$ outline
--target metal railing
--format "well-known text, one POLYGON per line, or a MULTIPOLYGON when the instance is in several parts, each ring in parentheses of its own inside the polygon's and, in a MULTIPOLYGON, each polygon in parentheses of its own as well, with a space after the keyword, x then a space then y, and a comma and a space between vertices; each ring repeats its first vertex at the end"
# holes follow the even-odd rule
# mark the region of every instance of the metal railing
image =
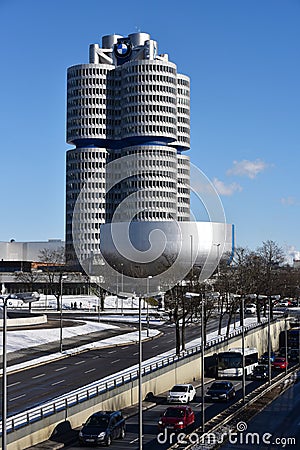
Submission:
MULTIPOLYGON (((114 374, 103 379, 95 382, 54 399, 48 402, 35 407, 7 418, 7 433, 9 433, 62 411, 67 411, 71 407, 79 404, 109 391, 138 379, 138 368, 134 367, 123 371, 118 374, 114 374)), ((201 344, 189 348, 179 355, 173 354, 158 358, 155 362, 149 363, 145 362, 142 367, 142 376, 144 376, 201 352, 201 344)), ((238 335, 242 332, 241 326, 228 334, 230 335, 222 335, 212 339, 205 345, 205 349, 209 349, 238 335)), ((263 319, 260 323, 249 324, 244 326, 244 331, 247 332, 267 323, 267 319, 263 319)))

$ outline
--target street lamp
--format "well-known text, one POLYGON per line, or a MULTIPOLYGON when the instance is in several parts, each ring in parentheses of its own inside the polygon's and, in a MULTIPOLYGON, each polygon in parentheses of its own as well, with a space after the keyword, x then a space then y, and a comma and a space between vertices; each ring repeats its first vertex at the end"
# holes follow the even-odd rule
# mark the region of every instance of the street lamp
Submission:
POLYGON ((204 300, 203 295, 200 294, 187 292, 185 295, 188 298, 196 297, 200 297, 201 295, 201 402, 202 424, 202 429, 201 427, 203 434, 205 431, 205 405, 204 384, 204 368, 205 348, 204 341, 205 343, 204 328, 204 300))
POLYGON ((245 403, 246 389, 245 367, 245 338, 244 319, 245 321, 244 312, 244 297, 242 294, 241 303, 241 308, 242 328, 242 387, 243 399, 243 403, 245 403))
POLYGON ((30 303, 39 300, 40 296, 36 291, 31 293, 26 293, 10 294, 3 298, 3 321, 2 325, 3 341, 3 363, 2 386, 2 450, 6 450, 7 448, 6 430, 7 414, 7 301, 11 298, 16 298, 21 300, 25 303, 30 303))
POLYGON ((138 390, 138 394, 139 416, 139 450, 142 450, 143 446, 143 425, 142 404, 142 332, 141 311, 141 306, 142 298, 143 297, 139 296, 139 363, 138 365, 139 369, 138 390))
POLYGON ((271 335, 270 331, 271 307, 271 298, 272 297, 268 296, 268 310, 269 308, 268 315, 268 380, 269 386, 271 383, 271 335))
POLYGON ((150 280, 152 277, 153 276, 148 276, 147 279, 147 337, 149 337, 149 286, 150 280))
POLYGON ((60 353, 62 353, 63 349, 63 313, 62 311, 63 307, 62 303, 63 289, 63 280, 67 278, 67 275, 61 275, 60 284, 60 353))

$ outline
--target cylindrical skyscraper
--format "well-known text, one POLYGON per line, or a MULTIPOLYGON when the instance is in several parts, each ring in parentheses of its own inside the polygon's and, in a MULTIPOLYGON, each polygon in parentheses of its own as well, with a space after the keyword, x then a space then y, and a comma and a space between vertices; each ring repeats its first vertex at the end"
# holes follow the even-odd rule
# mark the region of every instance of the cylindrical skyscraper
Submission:
POLYGON ((69 262, 78 260, 78 250, 82 261, 96 256, 99 251, 99 234, 100 224, 106 222, 147 221, 190 221, 189 157, 181 153, 189 149, 190 137, 190 85, 188 76, 177 73, 177 66, 168 60, 168 55, 158 55, 156 42, 146 33, 134 33, 126 37, 115 35, 103 36, 102 48, 97 44, 90 45, 89 64, 76 65, 68 69, 67 86, 67 142, 76 147, 67 152, 66 190, 66 257, 69 262), (116 176, 120 178, 116 184, 112 181, 116 176), (118 207, 125 199, 124 208, 118 207))

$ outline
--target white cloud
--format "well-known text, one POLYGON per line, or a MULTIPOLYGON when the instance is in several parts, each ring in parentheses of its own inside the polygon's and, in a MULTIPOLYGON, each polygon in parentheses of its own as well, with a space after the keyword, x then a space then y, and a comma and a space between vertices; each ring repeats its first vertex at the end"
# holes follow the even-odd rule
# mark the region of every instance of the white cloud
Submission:
POLYGON ((226 184, 222 181, 217 179, 218 178, 214 178, 213 181, 213 183, 219 195, 227 196, 231 196, 232 195, 236 192, 238 192, 242 191, 242 187, 237 183, 226 184))
POLYGON ((284 197, 280 199, 281 204, 286 205, 288 206, 297 204, 297 202, 296 198, 295 198, 291 196, 287 197, 284 197))
POLYGON ((268 164, 263 161, 259 159, 258 159, 254 161, 245 160, 239 161, 233 161, 233 167, 227 171, 227 175, 230 175, 245 176, 251 179, 254 179, 257 175, 265 170, 268 166, 268 164))

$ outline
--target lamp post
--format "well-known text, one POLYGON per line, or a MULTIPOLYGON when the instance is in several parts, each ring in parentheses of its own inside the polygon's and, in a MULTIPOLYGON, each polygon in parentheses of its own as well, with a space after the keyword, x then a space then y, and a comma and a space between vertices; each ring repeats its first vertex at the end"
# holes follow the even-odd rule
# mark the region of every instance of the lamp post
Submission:
POLYGON ((271 383, 271 340, 270 327, 270 323, 271 305, 271 298, 269 295, 268 300, 268 310, 269 308, 268 315, 268 380, 269 386, 271 383))
POLYGON ((242 295, 241 303, 241 307, 242 311, 241 310, 242 324, 242 385, 243 403, 245 403, 246 389, 245 369, 245 338, 244 319, 245 321, 244 314, 244 296, 242 295))
POLYGON ((67 275, 61 275, 60 284, 60 342, 60 353, 64 352, 63 351, 63 315, 62 311, 63 307, 62 303, 63 289, 63 280, 67 278, 67 275))
POLYGON ((33 293, 28 293, 10 294, 3 298, 3 322, 2 326, 3 340, 3 364, 2 387, 2 450, 7 450, 6 422, 7 424, 7 303, 8 299, 13 298, 17 298, 21 300, 25 303, 30 303, 34 301, 38 301, 40 297, 38 293, 32 292, 33 293))
POLYGON ((188 298, 197 297, 201 297, 201 366, 200 364, 201 372, 201 403, 202 425, 202 429, 201 427, 203 434, 205 431, 205 405, 204 384, 204 377, 205 363, 204 365, 205 359, 205 348, 204 341, 205 343, 204 326, 204 296, 200 294, 187 292, 185 295, 188 298))
POLYGON ((149 286, 150 280, 152 277, 153 276, 148 276, 147 279, 147 337, 149 337, 149 286))
POLYGON ((138 390, 138 394, 139 416, 139 450, 142 450, 143 446, 143 425, 142 404, 142 332, 141 311, 141 306, 142 298, 140 295, 139 300, 139 361, 138 365, 139 369, 138 390))

